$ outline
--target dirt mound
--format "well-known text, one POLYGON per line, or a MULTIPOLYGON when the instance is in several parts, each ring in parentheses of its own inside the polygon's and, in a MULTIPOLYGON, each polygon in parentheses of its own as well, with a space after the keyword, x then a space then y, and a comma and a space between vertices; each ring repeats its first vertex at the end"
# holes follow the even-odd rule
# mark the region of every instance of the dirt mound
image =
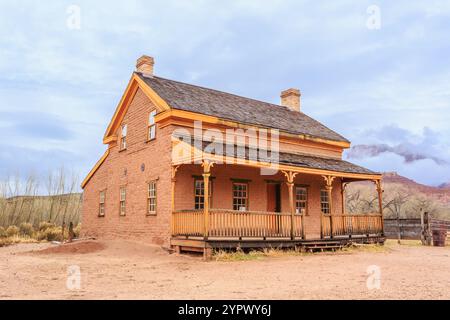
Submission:
POLYGON ((69 243, 59 245, 34 252, 36 254, 85 254, 97 252, 105 249, 105 245, 96 241, 81 241, 77 242, 69 243))

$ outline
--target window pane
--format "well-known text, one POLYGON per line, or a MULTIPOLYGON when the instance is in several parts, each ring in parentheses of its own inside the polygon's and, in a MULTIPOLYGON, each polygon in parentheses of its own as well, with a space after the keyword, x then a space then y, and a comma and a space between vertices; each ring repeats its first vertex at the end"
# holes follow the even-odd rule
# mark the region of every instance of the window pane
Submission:
POLYGON ((149 125, 151 125, 155 124, 155 120, 156 110, 155 110, 151 112, 149 116, 149 125))
POLYGON ((153 213, 153 215, 156 211, 156 181, 153 181, 148 184, 148 213, 153 213))
POLYGON ((247 191, 248 185, 245 183, 233 183, 233 210, 248 210, 248 195, 247 191))
POLYGON ((122 134, 121 132, 122 137, 126 137, 127 133, 127 125, 123 125, 122 128, 122 134))
MULTIPOLYGON (((203 209, 204 207, 204 196, 205 192, 204 187, 204 181, 199 179, 196 179, 194 183, 194 208, 197 209, 203 209)), ((213 191, 213 185, 211 180, 210 179, 209 188, 209 203, 211 207, 211 202, 213 191)))
POLYGON ((307 188, 303 187, 296 187, 295 192, 295 197, 296 213, 301 214, 306 214, 307 204, 307 188))
POLYGON ((156 127, 157 126, 153 125, 149 127, 149 138, 150 140, 155 138, 156 134, 156 127))
POLYGON ((328 214, 330 213, 329 206, 328 192, 325 190, 321 190, 321 209, 323 213, 328 214))

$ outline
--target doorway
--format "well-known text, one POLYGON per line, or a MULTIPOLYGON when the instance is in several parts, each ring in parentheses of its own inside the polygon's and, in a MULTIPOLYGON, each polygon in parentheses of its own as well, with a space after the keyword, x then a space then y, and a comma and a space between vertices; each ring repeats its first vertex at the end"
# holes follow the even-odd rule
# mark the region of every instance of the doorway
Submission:
POLYGON ((281 212, 281 184, 279 183, 268 183, 267 186, 267 211, 270 212, 281 212))

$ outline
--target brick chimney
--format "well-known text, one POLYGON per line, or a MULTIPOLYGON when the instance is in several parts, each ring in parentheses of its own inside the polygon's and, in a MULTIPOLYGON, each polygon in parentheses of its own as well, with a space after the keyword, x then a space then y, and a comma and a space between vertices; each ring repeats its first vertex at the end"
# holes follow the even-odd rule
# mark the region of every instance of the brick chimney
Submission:
POLYGON ((154 59, 155 58, 145 55, 144 55, 137 59, 136 66, 136 71, 142 73, 142 74, 151 76, 153 75, 154 59))
POLYGON ((300 103, 300 98, 301 94, 299 89, 291 88, 281 92, 281 105, 287 107, 293 111, 301 112, 300 103))

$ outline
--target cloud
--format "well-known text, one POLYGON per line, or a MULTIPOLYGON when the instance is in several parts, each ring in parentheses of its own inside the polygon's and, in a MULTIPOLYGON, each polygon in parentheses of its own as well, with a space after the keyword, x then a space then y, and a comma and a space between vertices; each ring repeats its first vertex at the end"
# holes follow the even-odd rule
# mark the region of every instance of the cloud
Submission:
POLYGON ((30 139, 40 141, 47 139, 52 140, 68 140, 74 136, 74 134, 64 123, 62 118, 47 113, 30 111, 26 112, 21 111, 17 112, 7 111, 9 112, 0 112, 0 128, 3 132, 7 132, 11 137, 18 136, 24 139, 30 139))
POLYGON ((361 140, 371 142, 367 144, 356 144, 350 150, 346 151, 344 157, 361 165, 380 171, 396 171, 399 173, 422 183, 437 185, 450 180, 450 152, 447 139, 448 135, 441 131, 436 131, 426 127, 422 128, 422 132, 415 132, 395 125, 391 124, 375 129, 368 129, 359 133, 361 140))
POLYGON ((393 153, 398 155, 403 158, 405 163, 412 163, 416 161, 422 160, 429 159, 433 161, 439 165, 445 165, 450 163, 443 159, 438 158, 433 156, 411 150, 409 150, 409 145, 405 144, 401 144, 393 147, 385 144, 379 144, 377 145, 359 145, 353 146, 347 154, 347 159, 362 159, 368 157, 374 157, 378 156, 383 153, 393 153))
POLYGON ((64 166, 67 168, 77 168, 80 162, 86 162, 86 159, 74 152, 69 152, 62 150, 55 149, 49 150, 39 150, 37 149, 0 145, 0 163, 2 164, 0 167, 0 177, 4 177, 18 173, 23 174, 27 174, 31 172, 37 172, 41 174, 53 169, 64 166))

